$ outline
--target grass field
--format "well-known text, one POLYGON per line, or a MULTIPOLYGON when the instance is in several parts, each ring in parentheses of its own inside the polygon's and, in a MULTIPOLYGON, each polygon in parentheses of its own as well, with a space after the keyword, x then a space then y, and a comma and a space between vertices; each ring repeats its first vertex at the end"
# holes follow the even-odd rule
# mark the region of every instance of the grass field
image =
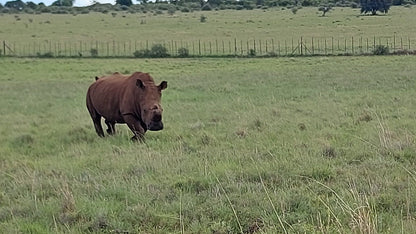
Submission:
POLYGON ((105 59, 0 59, 0 233, 240 233, 412 233, 416 228, 416 175, 415 70, 416 56, 379 56, 375 57, 330 57, 263 59, 167 59, 163 60, 105 59), (131 73, 136 70, 150 72, 157 82, 168 80, 168 88, 162 96, 165 130, 146 133, 146 144, 130 142, 131 132, 124 126, 119 124, 117 136, 103 138, 97 137, 85 106, 86 90, 96 76, 114 72, 131 73))
POLYGON ((321 13, 314 7, 301 8, 295 15, 290 9, 278 8, 271 8, 267 10, 236 11, 232 10, 187 13, 177 12, 172 15, 165 13, 161 15, 155 15, 151 12, 144 14, 132 14, 120 12, 114 17, 110 14, 95 13, 76 15, 61 15, 43 14, 37 15, 23 14, 19 15, 9 14, 0 14, 0 40, 5 40, 12 44, 50 41, 55 42, 81 41, 85 42, 106 41, 147 41, 160 43, 173 40, 179 42, 195 41, 234 40, 271 39, 285 41, 298 40, 301 36, 307 39, 324 37, 347 38, 391 38, 395 35, 399 38, 416 40, 416 28, 411 26, 408 22, 413 22, 416 14, 416 8, 392 7, 388 14, 376 16, 360 16, 360 9, 344 8, 335 8, 324 17, 320 17, 321 13), (201 14, 207 17, 206 22, 200 23, 201 14))

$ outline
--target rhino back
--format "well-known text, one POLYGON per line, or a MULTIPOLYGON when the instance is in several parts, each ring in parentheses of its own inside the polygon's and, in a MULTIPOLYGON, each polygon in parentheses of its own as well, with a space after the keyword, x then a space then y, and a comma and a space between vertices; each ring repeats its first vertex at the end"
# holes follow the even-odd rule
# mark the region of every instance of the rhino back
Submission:
POLYGON ((112 120, 114 121, 121 122, 122 118, 120 111, 120 107, 126 92, 128 88, 128 82, 127 78, 122 76, 117 75, 115 76, 111 76, 99 78, 96 82, 91 85, 88 91, 89 96, 93 106, 99 114, 108 120, 112 120))

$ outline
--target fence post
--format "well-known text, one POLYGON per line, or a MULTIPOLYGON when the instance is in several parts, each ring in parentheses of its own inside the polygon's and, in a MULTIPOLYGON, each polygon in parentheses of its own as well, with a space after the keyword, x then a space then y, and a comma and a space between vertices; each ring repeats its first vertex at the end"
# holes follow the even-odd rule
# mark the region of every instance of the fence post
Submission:
POLYGON ((300 54, 303 55, 303 37, 301 37, 300 42, 300 54))
POLYGON ((409 37, 408 38, 408 46, 409 52, 411 49, 411 41, 409 37))
POLYGON ((236 37, 234 41, 235 43, 234 42, 235 48, 235 55, 237 55, 237 47, 236 40, 237 42, 236 37))
POLYGON ((201 41, 199 39, 199 54, 201 57, 201 41))
MULTIPOLYGON (((314 41, 312 36, 311 41, 312 56, 313 54, 314 56, 314 41)), ((318 46, 319 44, 319 39, 318 41, 318 46)))
POLYGON ((249 45, 249 40, 247 40, 247 51, 249 51, 250 50, 249 45))
POLYGON ((278 55, 281 56, 280 43, 280 39, 278 42, 278 55))
POLYGON ((268 51, 268 47, 267 38, 265 42, 266 43, 265 48, 265 52, 267 55, 268 51))
POLYGON ((284 43, 285 45, 285 55, 287 56, 288 55, 287 50, 287 44, 286 39, 284 43))
POLYGON ((3 41, 3 51, 5 57, 6 55, 6 41, 3 41))
POLYGON ((401 36, 401 45, 400 49, 403 50, 403 40, 401 36))
POLYGON ((259 49, 261 55, 262 53, 262 49, 261 38, 259 41, 259 49))
POLYGON ((243 55, 243 40, 240 41, 241 55, 243 55))

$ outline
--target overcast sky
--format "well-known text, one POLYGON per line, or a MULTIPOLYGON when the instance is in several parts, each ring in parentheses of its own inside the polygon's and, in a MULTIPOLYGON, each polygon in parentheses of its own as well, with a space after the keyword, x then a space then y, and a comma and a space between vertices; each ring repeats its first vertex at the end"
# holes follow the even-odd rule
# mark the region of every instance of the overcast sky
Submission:
MULTIPOLYGON (((87 6, 93 4, 94 0, 75 0, 74 5, 75 6, 87 6)), ((50 6, 55 0, 21 0, 24 2, 29 2, 29 1, 33 2, 37 4, 41 2, 43 2, 45 5, 50 6)), ((114 4, 115 2, 115 0, 95 0, 96 2, 105 3, 109 3, 114 4)), ((12 0, 0 0, 0 3, 4 6, 6 2, 10 1, 12 0)), ((137 2, 133 0, 132 2, 135 3, 137 2)))

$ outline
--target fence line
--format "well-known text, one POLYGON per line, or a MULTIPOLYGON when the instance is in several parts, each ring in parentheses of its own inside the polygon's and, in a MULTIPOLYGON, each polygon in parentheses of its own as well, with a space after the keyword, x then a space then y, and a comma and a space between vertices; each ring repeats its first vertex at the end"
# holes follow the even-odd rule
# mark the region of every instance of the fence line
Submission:
POLYGON ((409 52, 414 53, 416 50, 416 40, 408 37, 374 37, 370 38, 358 37, 345 38, 325 37, 313 37, 309 38, 301 37, 297 39, 286 40, 268 39, 256 40, 258 39, 240 40, 236 38, 228 40, 221 40, 165 41, 161 42, 139 41, 61 41, 57 42, 49 41, 34 41, 27 43, 20 43, 3 41, 3 50, 0 54, 5 56, 28 57, 120 57, 134 57, 133 52, 143 50, 151 50, 154 45, 161 44, 167 49, 167 53, 172 56, 291 56, 314 55, 349 55, 370 54, 380 45, 387 47, 390 53, 403 52, 409 52))

